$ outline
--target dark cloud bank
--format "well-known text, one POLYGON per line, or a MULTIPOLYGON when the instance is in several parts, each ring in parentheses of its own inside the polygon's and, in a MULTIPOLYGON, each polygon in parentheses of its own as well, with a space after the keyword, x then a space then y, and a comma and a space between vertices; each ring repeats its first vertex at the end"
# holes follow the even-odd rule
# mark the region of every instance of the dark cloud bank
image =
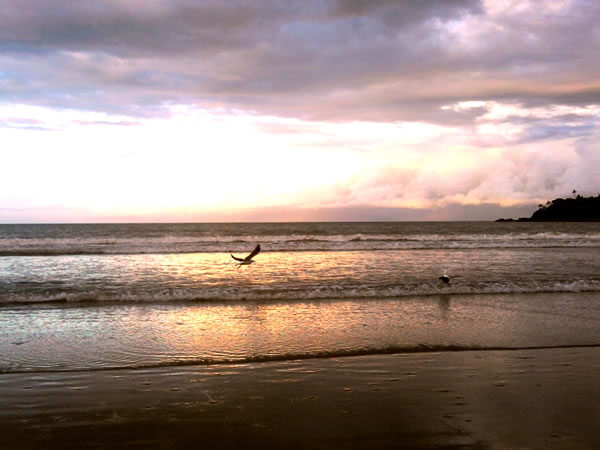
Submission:
POLYGON ((209 108, 221 107, 272 115, 325 120, 424 120, 445 123, 471 121, 478 111, 458 112, 439 110, 443 105, 470 100, 507 100, 532 105, 600 103, 599 4, 594 1, 577 1, 559 14, 544 13, 542 8, 518 14, 504 13, 491 18, 482 3, 476 0, 445 0, 421 2, 374 1, 184 1, 84 1, 4 0, 0 6, 0 55, 2 63, 0 90, 3 99, 20 102, 139 115, 158 115, 164 105, 184 103, 209 108), (458 32, 461 26, 471 26, 465 32, 458 32))

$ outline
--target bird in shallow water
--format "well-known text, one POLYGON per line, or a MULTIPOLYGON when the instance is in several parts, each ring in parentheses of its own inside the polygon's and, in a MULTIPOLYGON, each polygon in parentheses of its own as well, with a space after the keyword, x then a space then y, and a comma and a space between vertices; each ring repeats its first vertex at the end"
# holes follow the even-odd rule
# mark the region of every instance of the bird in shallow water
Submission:
MULTIPOLYGON (((450 278, 446 271, 444 271, 442 276, 439 277, 439 280, 443 282, 445 284, 449 284, 450 282, 450 278)), ((457 278, 461 277, 461 275, 453 275, 453 278, 457 278)))
POLYGON ((258 244, 255 248, 249 255, 244 258, 241 258, 235 257, 232 253, 231 256, 234 260, 239 261, 238 268, 242 266, 243 265, 248 265, 254 263, 253 258, 259 253, 261 249, 260 244, 258 244))

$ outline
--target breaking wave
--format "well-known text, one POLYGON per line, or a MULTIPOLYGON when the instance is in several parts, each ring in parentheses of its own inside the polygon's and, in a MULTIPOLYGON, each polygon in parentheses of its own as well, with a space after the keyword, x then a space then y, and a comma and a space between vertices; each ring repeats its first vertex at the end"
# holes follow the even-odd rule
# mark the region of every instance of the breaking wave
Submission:
POLYGON ((279 235, 194 236, 172 235, 140 237, 119 237, 21 238, 0 238, 0 256, 33 256, 99 254, 138 254, 218 252, 245 251, 260 241, 265 251, 368 251, 391 250, 440 249, 551 248, 570 247, 600 247, 600 233, 579 233, 541 232, 537 233, 476 234, 414 234, 410 235, 382 234, 360 234, 306 235, 301 234, 279 235))
POLYGON ((419 296, 540 293, 581 292, 600 292, 600 279, 582 279, 578 280, 544 281, 540 280, 494 281, 470 283, 466 282, 458 282, 452 285, 444 285, 440 283, 423 283, 376 286, 363 285, 345 286, 335 285, 287 288, 268 288, 263 286, 254 288, 225 286, 210 288, 195 288, 153 289, 149 288, 131 289, 112 289, 108 290, 94 289, 83 291, 61 290, 60 286, 35 292, 30 290, 23 292, 8 292, 0 293, 0 305, 55 303, 148 303, 179 302, 220 302, 269 301, 285 302, 292 301, 394 299, 419 296))
POLYGON ((327 351, 315 351, 252 355, 229 358, 225 357, 206 357, 196 358, 192 357, 183 359, 158 362, 115 365, 109 364, 91 367, 87 366, 66 368, 60 367, 27 368, 17 367, 0 367, 0 374, 17 373, 96 372, 110 370, 136 370, 199 366, 211 366, 231 364, 243 364, 294 361, 313 359, 322 359, 376 355, 459 352, 468 352, 538 350, 573 348, 593 348, 600 347, 597 343, 585 344, 532 346, 485 346, 452 344, 448 345, 442 344, 395 345, 383 347, 344 349, 339 349, 327 351))

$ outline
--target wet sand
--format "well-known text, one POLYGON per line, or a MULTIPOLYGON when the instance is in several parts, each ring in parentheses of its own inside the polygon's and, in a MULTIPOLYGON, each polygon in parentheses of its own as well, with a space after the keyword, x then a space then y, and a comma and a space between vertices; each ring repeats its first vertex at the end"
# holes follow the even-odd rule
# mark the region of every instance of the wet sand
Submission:
POLYGON ((600 448, 600 347, 576 347, 570 348, 506 351, 473 351, 384 355, 229 365, 177 367, 150 369, 0 375, 0 449, 175 448, 239 449, 246 448, 374 449, 389 448, 600 448))

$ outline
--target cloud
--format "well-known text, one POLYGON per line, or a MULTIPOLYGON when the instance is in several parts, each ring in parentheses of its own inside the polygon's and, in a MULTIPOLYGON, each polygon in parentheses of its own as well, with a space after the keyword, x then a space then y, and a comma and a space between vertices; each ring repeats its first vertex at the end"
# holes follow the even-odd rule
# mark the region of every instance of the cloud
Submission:
MULTIPOLYGON (((526 139, 522 139, 523 134, 519 134, 510 145, 491 148, 463 145, 437 148, 430 143, 427 153, 419 152, 419 147, 399 147, 397 157, 383 150, 370 152, 372 163, 363 165, 360 171, 341 181, 337 187, 320 190, 307 197, 317 199, 321 207, 354 207, 360 205, 370 205, 382 208, 428 208, 436 210, 459 204, 473 206, 469 213, 473 217, 477 205, 493 204, 504 207, 512 207, 542 203, 549 199, 567 195, 574 189, 585 195, 595 194, 600 187, 600 173, 594 169, 600 162, 600 148, 593 136, 568 136, 558 140, 547 138, 529 138, 529 130, 525 129, 526 139), (403 164, 403 159, 416 161, 411 165, 403 164)), ((447 138, 442 134, 440 142, 447 138)))
POLYGON ((5 128, 24 129, 42 131, 50 130, 42 120, 37 119, 29 117, 4 117, 0 116, 0 128, 5 128))
POLYGON ((441 105, 470 100, 516 101, 526 106, 553 104, 581 105, 600 102, 599 46, 589 45, 598 39, 599 4, 591 1, 568 2, 562 9, 548 6, 499 9, 493 3, 468 0, 417 2, 366 1, 267 2, 159 1, 148 3, 117 1, 46 2, 41 0, 6 0, 0 7, 0 62, 4 72, 0 79, 0 93, 8 101, 139 115, 164 115, 164 105, 185 104, 206 108, 228 108, 275 116, 322 120, 427 121, 452 124, 473 122, 479 111, 440 110, 441 105))
MULTIPOLYGON (((3 26, 0 32, 6 50, 16 52, 33 52, 61 50, 72 51, 100 51, 123 57, 135 55, 233 51, 252 48, 272 37, 293 38, 339 43, 345 35, 336 36, 337 26, 343 32, 350 25, 389 31, 392 35, 396 27, 411 27, 433 19, 447 21, 469 12, 482 12, 478 0, 436 0, 428 2, 360 1, 349 2, 340 0, 308 2, 298 0, 285 2, 259 1, 232 1, 204 0, 200 2, 187 0, 162 0, 150 2, 126 1, 100 1, 84 0, 74 3, 59 0, 51 5, 41 0, 6 0, 1 7, 3 26), (299 31, 312 29, 321 33, 317 36, 295 35, 299 31)), ((300 44, 292 39, 283 44, 300 44)))
MULTIPOLYGON (((246 169, 270 170, 251 191, 240 193, 228 186, 204 190, 213 203, 228 202, 235 206, 256 200, 256 208, 279 204, 307 211, 379 211, 385 218, 404 208, 447 208, 459 204, 470 206, 462 212, 479 218, 471 207, 494 204, 505 207, 535 204, 572 191, 596 193, 600 187, 598 178, 600 118, 600 3, 592 0, 537 2, 526 0, 442 0, 403 2, 388 0, 245 1, 189 0, 83 0, 79 1, 7 0, 0 2, 0 131, 13 139, 8 157, 19 163, 27 159, 16 154, 53 146, 42 157, 58 173, 68 166, 71 174, 91 160, 96 168, 124 170, 122 191, 130 185, 154 187, 124 155, 136 152, 136 163, 152 167, 155 175, 168 166, 174 173, 201 164, 210 175, 234 170, 243 177, 246 169), (312 177, 288 175, 300 164, 312 177), (34 139, 27 131, 55 130, 34 139), (178 159, 161 160, 166 147, 178 159)), ((189 191, 194 184, 174 175, 169 187, 189 191)), ((98 202, 107 192, 89 192, 98 202)), ((164 203, 183 197, 165 194, 164 203)), ((30 200, 43 195, 30 188, 30 200)), ((72 191, 67 185, 54 195, 72 191)), ((194 194, 187 192, 186 201, 193 201, 194 194)))

